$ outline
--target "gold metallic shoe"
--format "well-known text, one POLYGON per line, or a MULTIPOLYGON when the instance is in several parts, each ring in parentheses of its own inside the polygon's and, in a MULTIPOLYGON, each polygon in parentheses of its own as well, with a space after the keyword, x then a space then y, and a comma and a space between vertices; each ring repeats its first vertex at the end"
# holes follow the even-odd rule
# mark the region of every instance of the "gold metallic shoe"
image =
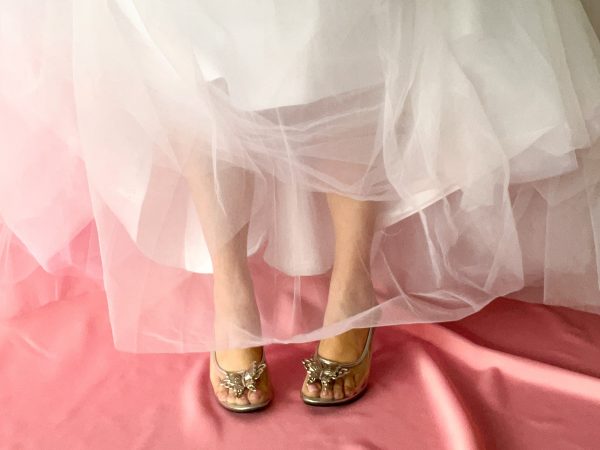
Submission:
MULTIPOLYGON (((374 329, 370 328, 364 348, 361 355, 357 361, 350 363, 341 363, 324 358, 318 355, 318 348, 313 357, 302 361, 307 373, 304 384, 311 384, 316 382, 320 382, 323 390, 327 390, 333 383, 336 379, 341 378, 351 373, 355 368, 368 359, 370 365, 371 353, 371 346, 374 329)), ((355 400, 365 392, 369 375, 368 369, 361 386, 357 387, 353 395, 339 399, 325 399, 318 397, 310 397, 301 392, 302 399, 307 405, 316 406, 331 406, 344 404, 355 400)))
MULTIPOLYGON (((220 383, 221 386, 234 391, 234 395, 238 398, 242 397, 248 391, 256 391, 260 380, 267 368, 265 360, 264 349, 261 362, 254 361, 249 369, 238 371, 227 371, 220 366, 216 358, 216 353, 212 351, 211 355, 215 366, 222 376, 220 383)), ((258 404, 237 405, 217 400, 221 406, 228 410, 235 412, 250 412, 259 410, 264 408, 271 402, 270 396, 267 400, 258 404)))

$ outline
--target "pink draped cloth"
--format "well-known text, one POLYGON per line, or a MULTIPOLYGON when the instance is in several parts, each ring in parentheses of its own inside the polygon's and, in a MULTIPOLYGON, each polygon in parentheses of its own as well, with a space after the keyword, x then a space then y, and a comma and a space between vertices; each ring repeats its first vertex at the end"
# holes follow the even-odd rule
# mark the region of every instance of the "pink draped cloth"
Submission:
POLYGON ((376 332, 372 376, 369 389, 359 402, 340 408, 312 409, 301 403, 298 392, 304 376, 300 360, 311 353, 314 345, 285 346, 277 345, 266 348, 277 398, 263 414, 236 416, 219 407, 209 388, 208 358, 205 354, 167 355, 132 355, 114 350, 104 294, 93 286, 68 283, 63 300, 0 323, 0 448, 21 450, 192 449, 284 448, 289 449, 478 449, 535 450, 595 449, 600 441, 600 319, 599 315, 499 299, 475 315, 457 322, 380 328, 376 332))

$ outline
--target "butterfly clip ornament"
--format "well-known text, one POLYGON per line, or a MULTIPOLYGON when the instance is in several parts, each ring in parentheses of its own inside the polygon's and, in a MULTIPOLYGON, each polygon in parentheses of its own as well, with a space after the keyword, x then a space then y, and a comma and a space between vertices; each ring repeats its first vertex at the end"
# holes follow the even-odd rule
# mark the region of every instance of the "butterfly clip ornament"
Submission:
POLYGON ((349 369, 338 364, 331 364, 325 363, 322 359, 312 358, 302 360, 302 362, 308 375, 307 383, 311 384, 319 381, 324 389, 328 389, 328 386, 337 379, 348 373, 349 369))
POLYGON ((243 371, 235 372, 226 371, 224 376, 220 383, 223 386, 229 389, 233 390, 235 396, 239 398, 243 396, 245 390, 256 391, 256 384, 267 366, 265 362, 258 363, 255 361, 249 369, 243 371))

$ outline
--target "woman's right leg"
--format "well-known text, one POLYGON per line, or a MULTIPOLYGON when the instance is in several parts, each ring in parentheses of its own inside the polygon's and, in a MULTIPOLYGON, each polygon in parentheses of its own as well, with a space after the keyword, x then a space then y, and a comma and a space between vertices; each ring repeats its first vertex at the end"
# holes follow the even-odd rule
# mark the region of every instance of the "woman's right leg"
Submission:
MULTIPOLYGON (((259 312, 255 300, 254 291, 247 258, 247 244, 248 226, 253 188, 253 175, 239 168, 221 169, 218 183, 214 180, 208 163, 197 163, 186 168, 186 175, 202 227, 213 265, 213 291, 215 318, 215 341, 221 345, 234 346, 240 335, 247 334, 260 337, 261 332, 259 312)), ((220 385, 222 376, 211 357, 211 381, 215 392, 220 401, 238 405, 262 403, 272 395, 267 372, 261 377, 256 391, 248 391, 240 397, 236 397, 233 391, 220 385)), ((220 367, 228 371, 238 371, 250 368, 253 362, 261 362, 263 347, 233 348, 216 352, 216 358, 220 367)))

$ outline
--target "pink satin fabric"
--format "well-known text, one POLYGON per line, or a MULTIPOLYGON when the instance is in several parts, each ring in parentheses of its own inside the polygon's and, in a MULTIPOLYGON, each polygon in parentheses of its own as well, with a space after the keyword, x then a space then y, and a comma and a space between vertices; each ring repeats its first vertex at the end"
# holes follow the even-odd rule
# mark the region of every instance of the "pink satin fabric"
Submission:
POLYGON ((500 299, 477 314, 455 323, 378 328, 375 335, 373 368, 370 388, 361 401, 341 408, 309 408, 301 403, 298 392, 303 376, 300 360, 313 351, 313 344, 267 347, 268 358, 277 398, 264 414, 236 415, 223 410, 214 400, 208 383, 208 358, 206 354, 138 355, 117 352, 113 347, 104 294, 93 286, 83 286, 80 281, 63 285, 64 299, 0 324, 0 449, 197 449, 201 448, 372 449, 593 449, 600 440, 600 317, 591 314, 500 299))
POLYGON ((496 297, 506 296, 600 313, 600 54, 600 44, 579 1, 411 0, 391 1, 346 0, 291 2, 283 8, 263 0, 258 8, 237 7, 245 2, 163 0, 0 0, 0 316, 7 317, 60 298, 65 288, 62 277, 93 277, 106 291, 114 344, 120 351, 184 353, 267 344, 309 342, 353 328, 456 320, 478 311, 496 297), (370 268, 378 295, 374 308, 355 305, 324 327, 326 293, 316 296, 309 276, 328 273, 334 261, 334 234, 326 193, 379 202, 370 268), (211 257, 248 225, 247 255, 274 268, 255 277, 260 323, 216 307, 210 289, 211 257))

